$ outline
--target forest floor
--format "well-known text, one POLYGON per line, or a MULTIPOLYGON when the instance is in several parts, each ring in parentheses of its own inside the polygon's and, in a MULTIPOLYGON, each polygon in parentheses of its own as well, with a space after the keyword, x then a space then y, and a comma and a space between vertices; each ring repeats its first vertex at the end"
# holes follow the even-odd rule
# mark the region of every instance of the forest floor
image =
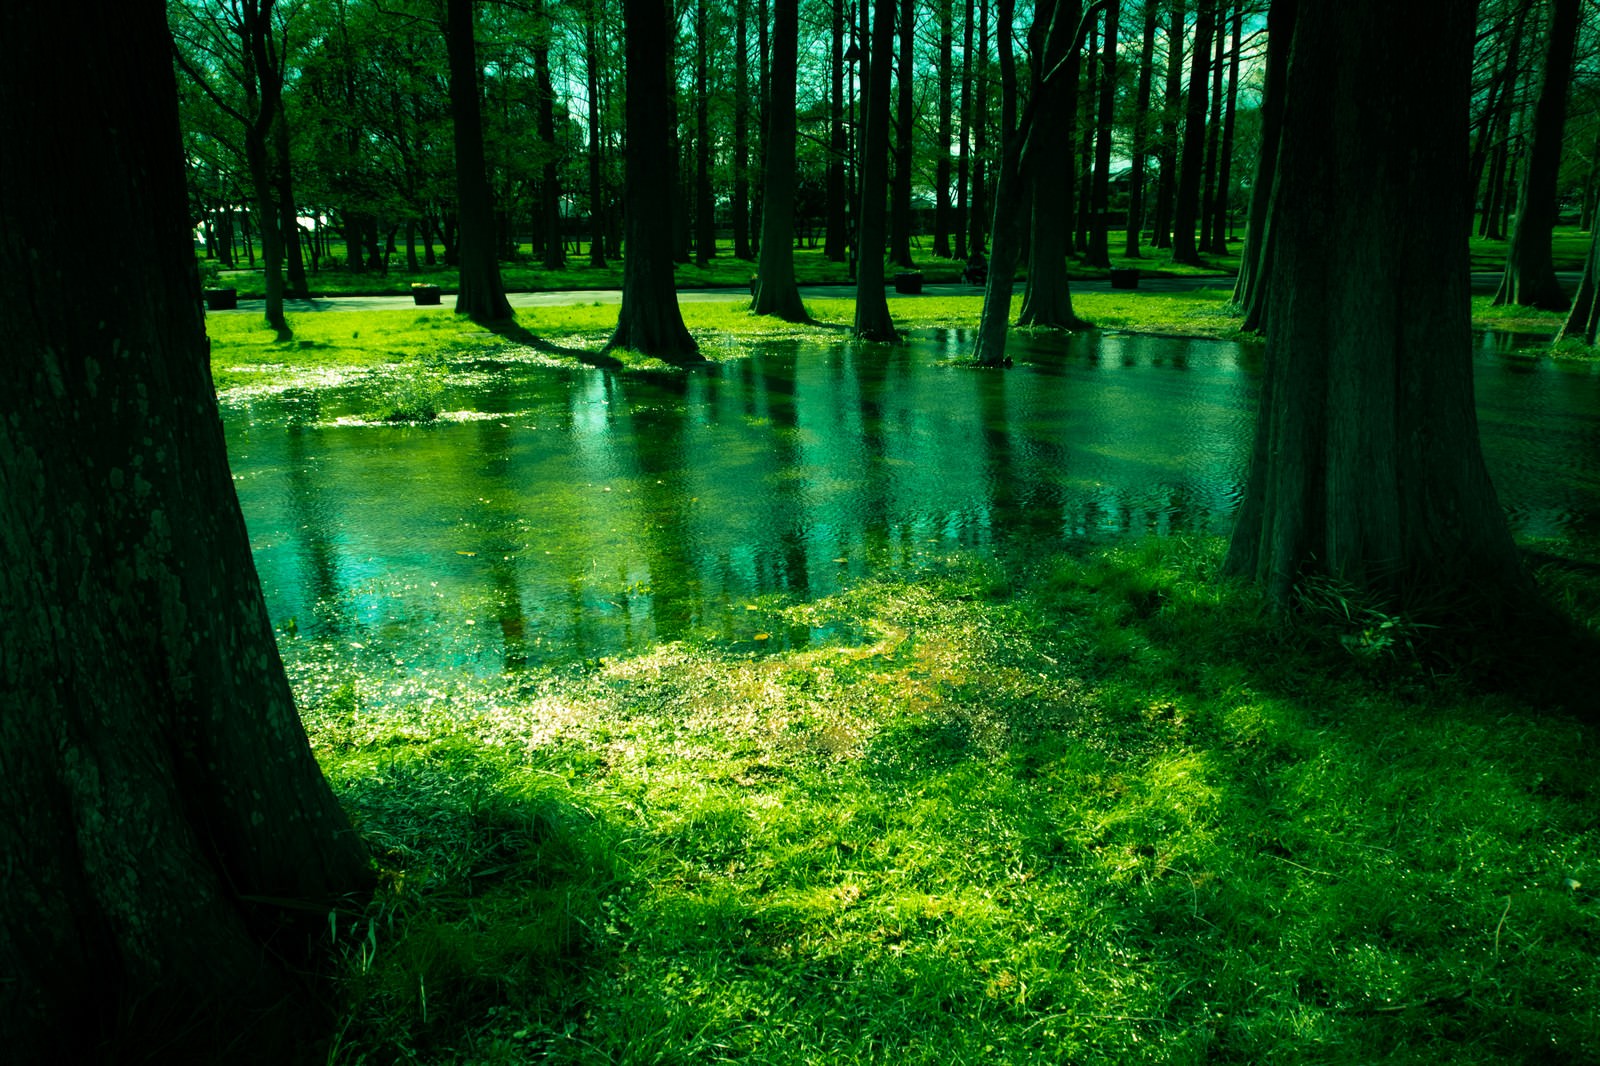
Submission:
MULTIPOLYGON (((1443 644, 1423 621, 1390 614, 1332 583, 1305 586, 1293 625, 1271 619, 1251 589, 1220 577, 1220 542, 1153 537, 1134 545, 1040 559, 982 561, 952 554, 903 579, 866 581, 820 601, 771 596, 748 604, 746 632, 697 634, 637 655, 483 679, 435 677, 425 698, 400 699, 351 659, 303 652, 294 633, 279 634, 313 748, 376 859, 381 885, 371 904, 330 924, 339 1028, 329 1063, 1128 1063, 1588 1063, 1600 1060, 1600 811, 1592 727, 1573 719, 1560 648, 1501 655, 1481 644, 1443 644)), ((249 314, 209 317, 218 385, 400 364, 433 368, 526 342, 427 308, 294 315, 295 340, 277 345, 249 314)), ((1077 310, 1107 329, 1235 338, 1227 287, 1179 292, 1084 292, 1077 310)), ((771 338, 844 339, 853 301, 812 299, 813 326, 759 319, 729 302, 684 302, 684 317, 712 358, 733 358, 771 338)), ((1567 541, 1524 544, 1547 595, 1592 636, 1600 631, 1600 551, 1567 541)), ((594 303, 519 309, 517 323, 557 366, 594 358, 615 324, 616 307, 594 303)), ((894 303, 904 329, 971 328, 980 297, 928 296, 894 303)), ((1549 334, 1558 318, 1492 308, 1474 299, 1479 327, 1549 334)))

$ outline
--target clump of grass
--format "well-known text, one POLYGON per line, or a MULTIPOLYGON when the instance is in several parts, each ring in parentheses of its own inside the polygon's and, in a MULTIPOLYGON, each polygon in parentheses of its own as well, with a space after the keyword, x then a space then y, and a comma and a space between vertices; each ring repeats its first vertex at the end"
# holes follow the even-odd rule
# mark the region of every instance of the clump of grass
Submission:
POLYGON ((373 719, 350 688, 328 687, 306 716, 319 757, 377 855, 385 885, 367 914, 339 921, 347 1017, 334 1061, 1163 1062, 1582 1062, 1600 1055, 1600 989, 1593 984, 1600 869, 1590 734, 1574 723, 1437 679, 1401 691, 1264 614, 1250 591, 1216 580, 1217 544, 1155 540, 1026 568, 958 564, 916 582, 866 582, 824 601, 772 605, 788 624, 842 634, 829 643, 756 655, 705 637, 578 670, 526 678, 503 690, 373 719))

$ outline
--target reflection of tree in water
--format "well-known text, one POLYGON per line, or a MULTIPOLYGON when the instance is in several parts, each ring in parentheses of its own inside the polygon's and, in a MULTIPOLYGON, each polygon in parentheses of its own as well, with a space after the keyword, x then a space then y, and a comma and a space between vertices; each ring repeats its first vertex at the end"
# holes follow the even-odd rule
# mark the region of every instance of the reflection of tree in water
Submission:
MULTIPOLYGON (((520 578, 519 547, 506 543, 503 550, 490 550, 488 564, 491 608, 501 632, 504 670, 510 671, 524 667, 528 660, 527 623, 520 578)), ((486 484, 482 499, 508 498, 517 495, 519 486, 512 474, 512 432, 508 424, 494 419, 476 423, 476 453, 486 484), (501 489, 498 493, 490 490, 491 484, 501 489)), ((510 400, 504 387, 490 391, 483 398, 479 406, 491 410, 504 410, 510 400)), ((491 539, 509 533, 509 517, 503 516, 498 529, 491 531, 491 539)))
POLYGON ((333 637, 344 633, 351 619, 346 616, 353 605, 341 601, 346 589, 341 578, 337 546, 332 530, 338 527, 331 512, 341 495, 332 486, 316 476, 308 436, 321 440, 320 434, 292 418, 285 427, 285 466, 287 471, 289 507, 293 521, 291 534, 297 542, 296 555, 304 568, 305 576, 291 586, 308 589, 312 596, 312 610, 317 630, 333 637))

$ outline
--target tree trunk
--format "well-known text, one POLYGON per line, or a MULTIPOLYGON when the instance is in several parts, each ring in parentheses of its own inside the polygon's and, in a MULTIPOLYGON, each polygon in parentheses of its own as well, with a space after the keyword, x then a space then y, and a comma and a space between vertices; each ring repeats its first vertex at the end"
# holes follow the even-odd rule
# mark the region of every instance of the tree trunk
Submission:
POLYGON ((270 155, 272 131, 282 107, 280 84, 272 69, 271 23, 273 0, 242 0, 240 27, 246 101, 245 152, 253 193, 260 241, 265 293, 265 321, 280 343, 293 336, 284 313, 283 242, 279 207, 274 196, 274 177, 270 155))
POLYGON ((479 98, 473 0, 446 0, 446 40, 449 69, 449 94, 452 119, 459 229, 457 243, 460 277, 456 311, 482 323, 508 320, 513 314, 505 294, 495 250, 495 225, 492 199, 486 175, 479 98))
POLYGON ((1283 118, 1289 54, 1299 0, 1275 0, 1268 11, 1266 72, 1261 107, 1261 135, 1246 232, 1233 299, 1243 318, 1241 328, 1253 331, 1263 328, 1265 321, 1267 282, 1271 275, 1272 235, 1272 203, 1283 118))
POLYGON ((1126 227, 1124 255, 1128 258, 1142 258, 1141 243, 1144 209, 1145 165, 1148 145, 1149 109, 1153 76, 1154 41, 1159 17, 1158 0, 1145 0, 1145 15, 1138 76, 1137 97, 1132 140, 1129 206, 1126 227))
MULTIPOLYGON (((831 0, 832 33, 831 38, 829 115, 829 155, 826 169, 827 231, 825 241, 825 256, 832 261, 843 261, 846 257, 847 234, 845 212, 844 166, 845 156, 842 93, 844 86, 844 0, 831 0)), ((743 259, 752 257, 746 228, 749 213, 748 156, 748 105, 746 49, 747 39, 745 23, 749 0, 739 0, 736 71, 736 146, 735 235, 736 256, 743 259)), ((791 184, 789 213, 792 238, 792 216, 793 188, 791 184)), ((791 146, 793 142, 793 129, 791 125, 791 146)))
POLYGON ((871 47, 869 53, 867 99, 864 107, 865 135, 862 169, 862 202, 859 238, 860 249, 857 273, 855 335, 869 340, 890 341, 897 336, 887 304, 884 273, 887 158, 889 150, 891 56, 893 48, 895 0, 874 0, 871 47))
POLYGON ((1521 200, 1500 286, 1493 301, 1497 305, 1511 303, 1553 310, 1566 310, 1570 304, 1554 273, 1551 243, 1558 212, 1557 181, 1564 136, 1567 101, 1579 16, 1580 0, 1552 0, 1542 80, 1536 106, 1528 167, 1521 191, 1521 200))
POLYGON ((1200 265, 1200 259, 1196 243, 1196 230, 1202 179, 1206 125, 1207 89, 1214 17, 1214 0, 1200 0, 1191 65, 1183 139, 1182 160, 1174 212, 1173 263, 1200 265))
POLYGON ((770 119, 766 140, 768 165, 763 209, 760 266, 751 309, 759 314, 771 314, 791 322, 809 320, 797 290, 794 267, 794 205, 796 181, 796 90, 798 34, 798 0, 775 0, 774 14, 770 119))
POLYGON ((665 6, 658 0, 624 0, 626 71, 626 132, 624 206, 624 276, 618 325, 606 349, 627 348, 671 362, 699 362, 698 347, 684 325, 676 297, 673 261, 673 188, 660 175, 659 164, 669 151, 670 110, 668 54, 659 46, 668 30, 665 6))
POLYGON ((969 201, 969 185, 971 165, 972 89, 972 67, 974 0, 966 0, 962 50, 961 103, 959 115, 959 153, 957 169, 957 201, 954 225, 954 257, 960 260, 968 260, 968 219, 971 208, 969 201))
POLYGON ((544 160, 539 187, 539 206, 541 225, 545 234, 543 265, 546 270, 563 270, 566 266, 566 251, 560 210, 559 149, 556 143, 554 119, 554 96, 550 64, 550 47, 554 26, 543 0, 538 0, 534 10, 537 18, 533 48, 537 101, 537 132, 544 151, 544 160))
POLYGON ((942 258, 951 258, 950 232, 951 228, 951 164, 949 148, 953 132, 953 0, 937 0, 938 32, 938 127, 936 151, 934 236, 933 255, 942 258))
POLYGON ((1262 582, 1274 607, 1290 607, 1296 585, 1306 574, 1325 573, 1399 609, 1455 621, 1501 611, 1532 592, 1481 459, 1472 390, 1466 230, 1471 208, 1460 176, 1466 157, 1473 11, 1453 0, 1416 0, 1402 7, 1385 0, 1303 4, 1296 19, 1278 168, 1266 370, 1246 495, 1236 521, 1226 569, 1262 582))
POLYGON ((1580 281, 1567 317, 1555 340, 1557 344, 1565 340, 1579 340, 1591 347, 1596 346, 1597 332, 1600 328, 1600 301, 1597 297, 1597 292, 1600 288, 1600 227, 1596 227, 1591 236, 1591 242, 1580 281))
POLYGON ((1159 249, 1172 248, 1173 211, 1178 179, 1178 147, 1180 135, 1179 117, 1182 111, 1182 69, 1185 21, 1183 0, 1172 0, 1167 35, 1168 56, 1165 77, 1161 141, 1158 152, 1159 168, 1152 246, 1159 249))
POLYGON ((1081 125, 1080 152, 1076 165, 1068 174, 1065 198, 1071 203, 1075 182, 1077 211, 1076 226, 1076 247, 1087 254, 1090 241, 1089 229, 1092 204, 1094 135, 1096 128, 1096 104, 1099 97, 1099 52, 1095 27, 1091 26, 1085 60, 1086 73, 1080 107, 1074 109, 1078 120, 1063 130, 1064 139, 1070 144, 1077 127, 1081 125))
POLYGON ((585 10, 585 50, 588 105, 588 178, 590 209, 590 239, 589 264, 591 268, 602 269, 606 267, 604 231, 605 195, 602 174, 600 123, 601 119, 598 40, 599 0, 589 0, 585 10))
POLYGON ((1222 0, 1214 0, 1217 18, 1214 33, 1214 54, 1211 66, 1212 87, 1209 104, 1210 114, 1207 131, 1203 183, 1199 207, 1199 251, 1208 254, 1218 254, 1226 249, 1218 247, 1215 241, 1215 218, 1217 199, 1217 178, 1222 120, 1223 76, 1226 35, 1226 10, 1222 0))
POLYGON ((1105 9, 1096 136, 1096 140, 1087 259, 1089 265, 1102 268, 1110 268, 1107 222, 1113 121, 1116 91, 1117 43, 1120 4, 1114 0, 1105 9))
POLYGON ((971 177, 971 194, 969 200, 969 257, 975 259, 983 257, 986 248, 985 227, 988 216, 986 185, 986 173, 988 152, 989 102, 988 58, 989 54, 989 28, 988 5, 984 0, 978 0, 976 13, 979 33, 978 60, 974 74, 976 81, 976 108, 972 120, 976 132, 971 177))
POLYGON ((1217 196, 1213 218, 1213 243, 1220 254, 1225 254, 1230 233, 1232 165, 1233 161, 1242 32, 1242 3, 1233 4, 1232 33, 1233 46, 1230 50, 1228 84, 1223 117, 1223 128, 1220 152, 1217 196))
POLYGON ((715 256, 716 234, 711 168, 712 140, 710 127, 709 40, 709 20, 706 0, 698 0, 696 11, 696 99, 695 252, 697 265, 703 270, 715 256))
MULTIPOLYGON (((1050 136, 1037 139, 1031 147, 1032 163, 1024 195, 1031 193, 1031 230, 1028 248, 1028 275, 1019 318, 1019 325, 1071 329, 1081 329, 1086 325, 1074 312, 1066 266, 1066 256, 1070 222, 1068 204, 1053 184, 1056 177, 1071 170, 1072 150, 1069 136, 1050 136)), ((1065 119, 1076 110, 1080 60, 1079 53, 1049 54, 1045 50, 1049 21, 1053 18, 1075 27, 1081 19, 1081 0, 1042 0, 1037 6, 1031 48, 1036 57, 1034 77, 1036 101, 1032 119, 1043 129, 1055 130, 1066 126, 1065 119), (1059 63, 1062 67, 1056 76, 1041 84, 1042 78, 1059 63)))
POLYGON ((142 0, 96 8, 19 0, 0 6, 0 34, 11 51, 0 73, 0 144, 50 146, 50 151, 0 153, 1 326, 9 351, 0 364, 0 752, 0 842, 7 882, 0 908, 0 1005, 8 1057, 14 1062, 287 1062, 306 1056, 323 1018, 304 983, 334 905, 352 906, 371 881, 364 852, 314 762, 280 663, 227 464, 189 236, 170 37, 162 4, 142 0), (81 69, 61 79, 61 42, 69 41, 81 69), (96 291, 91 315, 70 294, 96 291))
POLYGON ((1503 239, 1498 223, 1506 178, 1506 163, 1509 153, 1510 126, 1512 115, 1516 108, 1517 85, 1520 75, 1520 51, 1527 18, 1533 6, 1533 0, 1523 0, 1513 20, 1502 75, 1503 85, 1488 127, 1489 141, 1490 173, 1483 195, 1479 235, 1491 239, 1503 239))
MULTIPOLYGON (((297 201, 295 196, 287 122, 280 100, 277 117, 273 129, 273 166, 279 207, 285 268, 286 296, 303 299, 309 295, 309 289, 301 243, 297 201)), ((276 61, 281 65, 281 58, 276 61)))
MULTIPOLYGON (((898 23, 899 34, 898 67, 896 77, 895 165, 891 194, 891 210, 889 257, 892 263, 908 269, 914 266, 910 241, 913 150, 915 138, 912 63, 913 57, 915 0, 901 0, 898 23)), ((883 61, 888 61, 889 53, 883 52, 883 61)))

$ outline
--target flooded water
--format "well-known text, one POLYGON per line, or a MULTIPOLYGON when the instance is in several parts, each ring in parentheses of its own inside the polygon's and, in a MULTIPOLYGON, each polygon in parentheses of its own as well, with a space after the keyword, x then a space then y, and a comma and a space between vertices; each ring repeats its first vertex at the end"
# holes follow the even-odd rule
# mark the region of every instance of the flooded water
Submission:
MULTIPOLYGON (((223 397, 230 458, 274 625, 393 664, 422 661, 481 674, 623 653, 694 632, 756 647, 790 646, 815 636, 774 622, 773 600, 824 596, 863 576, 913 572, 958 552, 1046 554, 1074 543, 1187 531, 1226 532, 1243 487, 1261 351, 1220 342, 1113 336, 1013 337, 1014 370, 982 373, 962 365, 971 342, 941 331, 899 346, 774 344, 755 356, 692 373, 616 374, 576 367, 482 364, 447 375, 438 406, 451 414, 427 425, 367 422, 380 382, 223 397)), ((1600 377, 1593 369, 1505 359, 1489 337, 1476 358, 1480 414, 1489 467, 1519 535, 1600 538, 1600 377)))

